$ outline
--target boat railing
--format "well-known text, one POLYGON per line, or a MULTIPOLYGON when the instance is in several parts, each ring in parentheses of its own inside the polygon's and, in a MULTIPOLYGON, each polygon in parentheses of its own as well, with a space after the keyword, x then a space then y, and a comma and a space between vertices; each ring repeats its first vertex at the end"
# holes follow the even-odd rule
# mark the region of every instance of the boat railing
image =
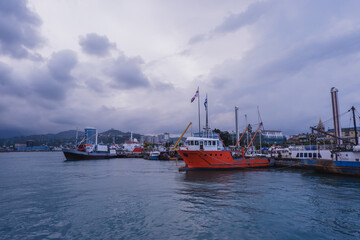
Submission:
POLYGON ((315 150, 327 150, 332 149, 332 145, 298 145, 296 146, 292 146, 288 148, 292 150, 293 151, 298 151, 315 150))

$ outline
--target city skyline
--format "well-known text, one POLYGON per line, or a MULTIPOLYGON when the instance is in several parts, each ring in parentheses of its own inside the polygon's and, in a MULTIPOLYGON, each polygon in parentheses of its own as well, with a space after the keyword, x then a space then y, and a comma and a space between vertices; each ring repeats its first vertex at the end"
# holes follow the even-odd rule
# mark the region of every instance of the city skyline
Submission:
MULTIPOLYGON (((201 125, 205 127, 205 112, 203 104, 207 93, 210 127, 228 131, 235 130, 234 107, 238 105, 240 128, 245 126, 244 114, 253 125, 258 122, 258 106, 266 130, 282 130, 287 135, 310 131, 309 127, 317 124, 320 118, 324 121, 326 128, 332 128, 330 89, 336 86, 339 90, 340 113, 346 112, 351 106, 360 107, 359 87, 360 19, 357 10, 360 6, 359 1, 310 1, 292 2, 280 0, 256 1, 111 1, 76 1, 17 0, 0 2, 0 114, 0 133, 6 131, 26 131, 30 134, 52 133, 89 126, 104 130, 112 128, 146 134, 156 134, 166 132, 176 135, 181 133, 190 121, 194 123, 190 131, 195 132, 197 128, 197 102, 190 103, 196 89, 200 87, 201 125)), ((348 127, 349 119, 342 119, 342 127, 348 127)))

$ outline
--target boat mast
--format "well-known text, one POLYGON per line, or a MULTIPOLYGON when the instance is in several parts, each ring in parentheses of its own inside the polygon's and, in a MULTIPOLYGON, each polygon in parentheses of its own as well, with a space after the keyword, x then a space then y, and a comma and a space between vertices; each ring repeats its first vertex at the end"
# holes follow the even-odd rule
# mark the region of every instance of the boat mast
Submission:
POLYGON ((96 136, 95 141, 95 145, 99 144, 98 143, 98 130, 96 128, 96 135, 95 133, 96 136))
POLYGON ((199 137, 201 137, 200 134, 200 95, 199 86, 198 88, 198 115, 199 129, 199 137))
POLYGON ((352 110, 353 116, 354 129, 355 133, 355 143, 356 145, 360 144, 358 142, 358 138, 356 125, 355 112, 355 108, 353 105, 351 109, 352 110))
POLYGON ((239 139, 238 123, 238 109, 239 109, 236 105, 235 107, 235 121, 236 137, 236 143, 238 143, 239 139))
MULTIPOLYGON (((249 133, 248 131, 246 134, 246 145, 248 145, 249 139, 249 135, 248 137, 249 133)), ((247 119, 247 114, 245 114, 245 125, 248 126, 247 119)))
POLYGON ((78 144, 78 128, 76 128, 76 139, 75 144, 76 148, 78 146, 77 142, 78 144))
MULTIPOLYGON (((262 137, 261 139, 262 135, 262 132, 260 128, 259 132, 260 130, 259 134, 259 138, 260 148, 260 152, 262 148, 262 137)), ((262 120, 260 115, 259 106, 257 106, 258 114, 258 122, 261 122, 262 124, 262 120)))
POLYGON ((209 137, 208 134, 209 130, 208 121, 208 104, 207 100, 208 102, 207 97, 207 93, 206 95, 205 103, 206 117, 206 135, 207 139, 209 137))

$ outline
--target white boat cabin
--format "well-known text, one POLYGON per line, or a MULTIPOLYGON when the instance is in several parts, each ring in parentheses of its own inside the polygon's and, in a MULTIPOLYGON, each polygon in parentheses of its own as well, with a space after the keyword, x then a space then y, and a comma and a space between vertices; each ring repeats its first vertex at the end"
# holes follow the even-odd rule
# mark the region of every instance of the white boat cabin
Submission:
POLYGON ((207 151, 215 151, 222 150, 222 144, 219 140, 219 139, 210 138, 196 137, 188 137, 186 141, 187 150, 192 151, 202 150, 207 151))

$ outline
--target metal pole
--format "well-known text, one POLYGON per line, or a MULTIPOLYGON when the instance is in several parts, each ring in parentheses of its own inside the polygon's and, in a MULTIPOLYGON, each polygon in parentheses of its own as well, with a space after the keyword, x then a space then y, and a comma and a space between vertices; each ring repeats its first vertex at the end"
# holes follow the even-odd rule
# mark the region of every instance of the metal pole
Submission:
POLYGON ((334 87, 332 88, 331 89, 332 106, 333 112, 334 130, 334 135, 338 138, 336 141, 337 145, 343 144, 342 143, 342 142, 339 138, 341 138, 341 129, 339 117, 339 107, 337 95, 338 89, 334 87))
POLYGON ((76 138, 75 147, 77 147, 78 143, 78 128, 76 128, 76 138))
MULTIPOLYGON (((200 136, 200 90, 198 93, 198 114, 199 128, 199 138, 200 136)), ((199 87, 198 88, 199 90, 199 87)))
POLYGON ((352 110, 353 116, 354 129, 355 133, 355 144, 358 145, 358 140, 357 129, 356 125, 355 112, 355 108, 353 105, 351 109, 352 110))
MULTIPOLYGON (((260 128, 259 137, 260 147, 260 151, 261 153, 262 145, 262 132, 260 128)), ((262 120, 260 115, 259 106, 257 106, 258 114, 258 121, 262 123, 262 120)))
POLYGON ((238 123, 238 108, 239 107, 235 106, 235 122, 236 136, 236 143, 238 142, 239 138, 238 123))
POLYGON ((209 137, 208 134, 209 130, 208 121, 208 106, 207 93, 206 96, 206 137, 208 138, 209 137))
MULTIPOLYGON (((248 145, 249 139, 248 134, 249 136, 249 132, 247 132, 246 135, 246 145, 248 145)), ((245 118, 246 126, 248 126, 247 119, 247 114, 245 114, 245 118)))

